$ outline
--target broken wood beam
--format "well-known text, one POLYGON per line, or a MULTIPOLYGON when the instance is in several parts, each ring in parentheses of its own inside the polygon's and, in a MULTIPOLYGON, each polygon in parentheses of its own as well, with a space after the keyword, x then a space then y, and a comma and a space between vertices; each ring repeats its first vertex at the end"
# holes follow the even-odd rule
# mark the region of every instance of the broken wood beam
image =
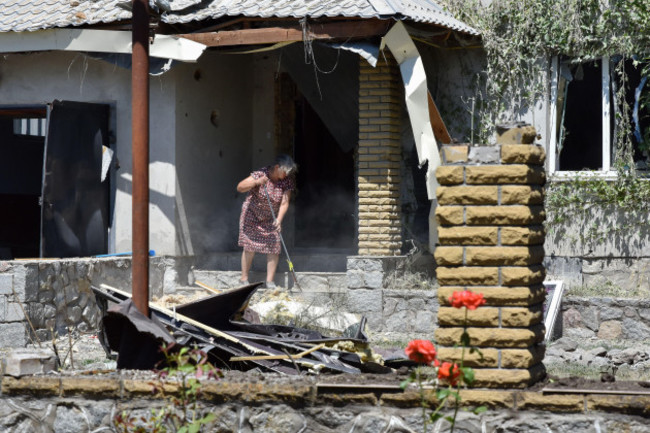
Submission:
POLYGON ((437 141, 444 144, 450 144, 452 141, 451 137, 447 129, 438 109, 432 97, 430 92, 426 92, 428 93, 428 104, 430 120, 434 135, 437 141))
POLYGON ((299 359, 313 352, 321 349, 325 347, 325 343, 322 343, 309 349, 294 355, 285 354, 283 355, 271 355, 249 356, 245 356, 231 357, 229 361, 233 362, 236 361, 244 361, 267 360, 276 360, 295 359, 299 359))
MULTIPOLYGON (((183 34, 178 36, 198 42, 210 47, 264 44, 272 44, 282 42, 297 42, 303 40, 304 34, 301 26, 296 25, 284 27, 275 27, 201 33, 183 34)), ((307 38, 314 39, 361 38, 384 35, 390 26, 390 21, 373 19, 371 20, 322 23, 308 23, 307 38)))

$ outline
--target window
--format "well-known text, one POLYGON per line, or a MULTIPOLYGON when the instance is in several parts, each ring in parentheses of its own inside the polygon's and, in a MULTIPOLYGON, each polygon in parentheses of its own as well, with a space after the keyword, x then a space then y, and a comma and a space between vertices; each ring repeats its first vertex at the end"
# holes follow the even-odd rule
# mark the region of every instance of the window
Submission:
POLYGON ((46 128, 47 122, 45 118, 13 118, 13 133, 16 135, 30 136, 41 137, 45 137, 47 129, 46 128))
POLYGON ((616 68, 622 60, 626 75, 625 92, 625 102, 629 124, 632 130, 632 141, 637 169, 648 170, 650 142, 650 88, 642 74, 642 66, 632 59, 626 59, 619 56, 613 58, 605 57, 597 61, 583 62, 554 59, 552 65, 551 100, 550 112, 551 132, 549 147, 549 173, 589 170, 604 173, 613 172, 617 126, 615 119, 622 114, 615 103, 615 97, 621 84, 616 68))

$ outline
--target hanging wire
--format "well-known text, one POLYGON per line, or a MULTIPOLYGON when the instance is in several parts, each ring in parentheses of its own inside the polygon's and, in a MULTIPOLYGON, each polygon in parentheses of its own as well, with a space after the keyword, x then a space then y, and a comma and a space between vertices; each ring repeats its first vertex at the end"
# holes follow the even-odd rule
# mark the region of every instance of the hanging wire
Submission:
POLYGON ((303 39, 304 48, 305 64, 309 65, 309 64, 313 65, 315 79, 320 98, 322 101, 322 94, 318 78, 318 73, 326 74, 330 74, 335 71, 338 65, 340 57, 340 48, 337 48, 337 58, 335 63, 329 71, 325 71, 318 66, 313 48, 313 40, 307 19, 307 17, 304 17, 299 21, 301 26, 303 39))

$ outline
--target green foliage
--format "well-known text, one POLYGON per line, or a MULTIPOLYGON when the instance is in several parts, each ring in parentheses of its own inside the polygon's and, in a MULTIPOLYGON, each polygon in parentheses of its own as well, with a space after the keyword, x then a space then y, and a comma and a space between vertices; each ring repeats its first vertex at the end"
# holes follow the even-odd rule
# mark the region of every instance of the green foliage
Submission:
POLYGON ((151 410, 149 416, 138 416, 126 412, 116 415, 114 421, 117 431, 127 433, 165 433, 169 432, 182 433, 198 433, 204 431, 203 428, 215 420, 215 415, 211 413, 202 414, 198 403, 201 392, 201 379, 223 377, 222 373, 208 362, 206 353, 196 348, 192 349, 185 347, 178 348, 174 343, 168 346, 164 345, 161 349, 165 357, 165 367, 157 372, 158 380, 152 384, 153 393, 167 400, 168 406, 151 410), (166 389, 166 384, 177 384, 177 389, 167 394, 166 389))
POLYGON ((595 243, 616 237, 627 238, 650 228, 650 222, 647 217, 650 212, 650 179, 639 177, 629 169, 619 168, 617 175, 611 180, 585 172, 578 173, 571 179, 554 181, 548 184, 546 198, 547 218, 545 223, 548 233, 553 234, 565 228, 568 223, 582 222, 584 231, 573 235, 576 241, 595 243), (615 225, 593 216, 616 212, 625 218, 620 218, 615 225))
MULTIPOLYGON (((646 0, 553 0, 493 0, 487 6, 483 0, 441 0, 442 4, 456 17, 477 29, 482 36, 486 57, 485 69, 476 80, 477 88, 478 116, 480 120, 480 139, 488 143, 495 124, 502 120, 516 120, 519 113, 533 106, 540 98, 548 93, 548 71, 551 57, 556 56, 572 58, 577 62, 617 55, 627 58, 647 59, 650 53, 650 3, 646 0)), ((650 92, 645 92, 643 103, 650 104, 650 92)), ((623 134, 629 134, 629 128, 619 128, 623 134)), ((646 68, 644 75, 649 75, 646 68)))

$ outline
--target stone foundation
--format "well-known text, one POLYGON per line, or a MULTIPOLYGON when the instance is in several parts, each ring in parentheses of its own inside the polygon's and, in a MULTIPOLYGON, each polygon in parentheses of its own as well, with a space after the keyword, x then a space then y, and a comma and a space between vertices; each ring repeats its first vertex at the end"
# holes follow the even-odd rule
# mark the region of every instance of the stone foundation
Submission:
MULTIPOLYGON (((423 432, 419 392, 414 390, 400 391, 398 377, 383 388, 361 383, 354 390, 328 385, 325 378, 267 376, 263 379, 254 373, 246 376, 227 374, 225 379, 215 382, 205 382, 202 387, 203 397, 200 404, 201 411, 215 413, 216 419, 208 431, 228 433, 295 433, 311 431, 335 433, 423 432)), ((127 372, 108 375, 83 376, 27 376, 18 378, 3 375, 0 399, 0 431, 47 431, 59 433, 76 433, 114 429, 113 419, 118 414, 149 417, 154 409, 169 407, 167 400, 153 397, 151 378, 138 378, 127 372)), ((486 406, 488 410, 479 416, 460 410, 455 431, 480 432, 546 433, 550 431, 570 431, 574 433, 631 431, 636 432, 647 431, 650 426, 649 413, 650 397, 637 395, 557 394, 528 391, 464 390, 460 393, 463 408, 486 406)), ((430 426, 427 431, 449 431, 445 420, 438 425, 430 426)), ((166 386, 166 393, 175 392, 172 384, 166 386)), ((450 407, 445 414, 450 415, 454 412, 450 407)))

